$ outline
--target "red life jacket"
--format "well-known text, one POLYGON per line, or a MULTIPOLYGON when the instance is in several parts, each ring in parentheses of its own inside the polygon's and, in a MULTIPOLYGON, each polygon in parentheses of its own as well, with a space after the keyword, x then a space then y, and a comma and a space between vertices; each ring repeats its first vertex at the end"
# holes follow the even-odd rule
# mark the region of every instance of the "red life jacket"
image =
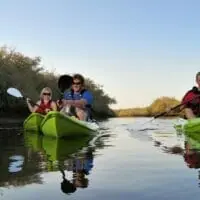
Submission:
POLYGON ((182 100, 182 103, 185 103, 185 108, 189 108, 193 111, 195 115, 200 116, 200 97, 197 97, 200 95, 200 91, 197 91, 199 90, 195 87, 193 87, 193 89, 188 91, 185 95, 182 100))
POLYGON ((52 110, 51 107, 51 101, 52 103, 51 99, 46 105, 44 102, 44 100, 41 100, 40 104, 40 108, 39 106, 35 112, 42 114, 46 115, 44 114, 46 114, 45 109, 49 109, 52 110))

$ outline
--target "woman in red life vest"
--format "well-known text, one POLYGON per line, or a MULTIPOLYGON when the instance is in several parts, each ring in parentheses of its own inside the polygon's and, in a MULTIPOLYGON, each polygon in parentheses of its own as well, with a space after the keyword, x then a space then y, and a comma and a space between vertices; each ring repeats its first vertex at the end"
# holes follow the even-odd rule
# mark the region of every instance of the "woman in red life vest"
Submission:
POLYGON ((185 94, 182 100, 183 105, 184 103, 184 107, 185 115, 186 119, 190 119, 198 117, 200 117, 200 73, 199 71, 196 75, 196 82, 198 86, 199 87, 194 87, 185 94))
POLYGON ((33 106, 30 104, 30 99, 27 99, 27 104, 30 111, 31 112, 35 112, 40 113, 45 115, 46 114, 50 111, 53 110, 51 111, 56 111, 57 109, 56 103, 53 101, 52 100, 52 90, 48 87, 44 87, 46 88, 43 88, 40 94, 40 99, 41 100, 37 101, 38 106, 39 104, 40 106, 39 108, 37 105, 33 106))

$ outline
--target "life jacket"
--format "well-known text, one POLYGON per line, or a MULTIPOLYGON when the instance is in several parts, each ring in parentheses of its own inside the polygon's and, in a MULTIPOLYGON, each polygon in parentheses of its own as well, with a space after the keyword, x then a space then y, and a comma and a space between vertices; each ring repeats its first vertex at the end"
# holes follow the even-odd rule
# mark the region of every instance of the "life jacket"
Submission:
MULTIPOLYGON (((72 89, 69 90, 69 95, 67 96, 71 97, 71 100, 80 100, 82 97, 84 92, 88 90, 84 89, 83 89, 79 92, 80 93, 75 96, 74 95, 74 90, 72 89)), ((67 91, 67 93, 68 93, 68 92, 67 91)))
POLYGON ((200 116, 200 92, 197 87, 194 87, 186 93, 182 100, 182 103, 185 103, 185 108, 189 108, 193 111, 196 116, 200 116))
POLYGON ((51 101, 52 103, 51 99, 47 104, 45 104, 43 99, 42 99, 40 104, 40 108, 39 106, 36 111, 38 113, 46 115, 44 114, 46 114, 45 109, 49 109, 52 110, 51 107, 51 101))
MULTIPOLYGON (((87 91, 86 89, 82 89, 80 92, 80 94, 75 96, 74 94, 74 90, 72 89, 70 89, 70 95, 72 100, 78 100, 82 99, 83 93, 87 91)), ((88 115, 89 120, 90 119, 93 119, 92 114, 93 108, 92 110, 92 105, 90 104, 86 104, 85 107, 88 112, 89 117, 88 115)))
MULTIPOLYGON (((82 99, 83 93, 87 91, 86 89, 81 90, 80 94, 75 96, 74 95, 74 90, 72 89, 71 88, 70 93, 72 100, 78 100, 82 99)), ((91 108, 91 105, 90 104, 86 104, 87 109, 88 108, 91 108)))

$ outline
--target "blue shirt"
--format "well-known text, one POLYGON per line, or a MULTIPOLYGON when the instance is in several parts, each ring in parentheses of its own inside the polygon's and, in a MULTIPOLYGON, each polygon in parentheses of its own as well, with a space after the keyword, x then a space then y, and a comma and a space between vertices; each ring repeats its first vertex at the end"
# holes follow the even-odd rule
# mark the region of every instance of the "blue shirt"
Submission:
POLYGON ((64 99, 67 100, 79 100, 83 99, 87 101, 88 102, 86 103, 91 105, 93 102, 93 95, 87 90, 82 93, 84 94, 79 93, 81 92, 75 93, 74 91, 73 96, 72 98, 72 94, 71 91, 66 91, 64 94, 64 99))

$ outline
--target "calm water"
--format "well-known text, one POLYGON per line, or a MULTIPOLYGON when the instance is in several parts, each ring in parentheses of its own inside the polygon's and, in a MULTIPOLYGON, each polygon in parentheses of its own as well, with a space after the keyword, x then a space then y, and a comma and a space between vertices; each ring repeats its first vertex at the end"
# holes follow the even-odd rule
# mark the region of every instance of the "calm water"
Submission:
POLYGON ((23 133, 15 123, 14 129, 10 129, 10 126, 4 126, 5 130, 0 129, 0 200, 21 200, 26 199, 31 200, 50 199, 48 200, 80 199, 84 200, 103 199, 108 200, 139 199, 143 200, 150 199, 199 199, 200 190, 199 183, 200 152, 198 154, 198 148, 200 151, 200 138, 199 142, 193 138, 186 138, 182 135, 176 133, 172 126, 173 119, 159 119, 151 123, 143 124, 149 118, 116 118, 100 123, 101 129, 100 134, 92 138, 83 138, 79 140, 55 140, 48 138, 40 137, 34 134, 23 133), (137 130, 145 128, 142 131, 137 130))

